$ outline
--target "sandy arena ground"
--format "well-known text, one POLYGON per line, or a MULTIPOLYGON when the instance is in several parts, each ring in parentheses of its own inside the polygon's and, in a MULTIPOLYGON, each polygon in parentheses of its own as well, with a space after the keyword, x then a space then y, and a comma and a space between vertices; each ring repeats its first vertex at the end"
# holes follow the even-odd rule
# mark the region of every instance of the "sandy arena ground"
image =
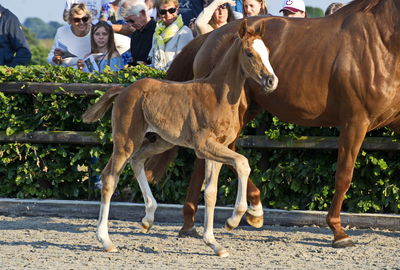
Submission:
MULTIPOLYGON (((347 229, 349 233, 358 244, 354 247, 343 249, 335 249, 331 247, 332 236, 329 228, 265 226, 260 229, 242 226, 229 233, 219 225, 215 230, 215 236, 220 243, 229 249, 230 257, 220 258, 214 255, 212 250, 204 244, 201 238, 182 238, 176 237, 181 224, 156 224, 148 234, 142 234, 138 223, 118 220, 110 220, 110 236, 119 249, 119 253, 105 253, 96 239, 95 233, 97 220, 91 219, 73 219, 42 217, 14 217, 0 216, 0 269, 7 269, 164 269, 288 269, 395 269, 400 269, 400 232, 377 230, 347 229)), ((202 226, 199 224, 198 231, 202 234, 202 226)))

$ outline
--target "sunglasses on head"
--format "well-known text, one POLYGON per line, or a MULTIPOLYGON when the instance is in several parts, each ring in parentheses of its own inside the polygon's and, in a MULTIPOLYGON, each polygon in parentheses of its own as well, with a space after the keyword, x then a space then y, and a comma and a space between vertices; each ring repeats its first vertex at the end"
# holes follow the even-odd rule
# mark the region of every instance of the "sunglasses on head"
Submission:
POLYGON ((170 8, 168 9, 160 9, 159 11, 160 15, 166 15, 168 11, 171 15, 172 14, 175 13, 177 9, 178 8, 170 8))
POLYGON ((83 22, 87 22, 89 19, 89 17, 87 16, 80 18, 72 18, 73 22, 78 23, 81 21, 83 22))

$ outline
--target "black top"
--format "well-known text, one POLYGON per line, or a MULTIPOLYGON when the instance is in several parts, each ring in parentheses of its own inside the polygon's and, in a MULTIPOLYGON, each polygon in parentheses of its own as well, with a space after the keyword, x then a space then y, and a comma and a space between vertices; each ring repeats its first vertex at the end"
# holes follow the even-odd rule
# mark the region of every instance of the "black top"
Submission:
POLYGON ((152 42, 154 31, 155 33, 156 23, 152 17, 151 20, 146 24, 142 30, 137 30, 132 34, 131 39, 131 49, 132 61, 129 65, 137 65, 137 61, 142 61, 149 65, 152 62, 148 60, 148 55, 152 46, 152 42))
POLYGON ((0 65, 5 65, 13 67, 17 65, 25 65, 29 63, 31 58, 31 53, 23 32, 21 25, 17 17, 11 12, 7 9, 0 5, 0 65))

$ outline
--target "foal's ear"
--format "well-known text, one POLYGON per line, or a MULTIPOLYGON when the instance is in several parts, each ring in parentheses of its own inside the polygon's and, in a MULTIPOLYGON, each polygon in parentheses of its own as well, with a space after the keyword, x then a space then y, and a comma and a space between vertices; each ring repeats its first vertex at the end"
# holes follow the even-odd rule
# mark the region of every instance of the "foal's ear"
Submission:
POLYGON ((247 18, 245 18, 241 23, 239 30, 239 34, 240 38, 243 38, 247 32, 247 18))
POLYGON ((258 29, 257 34, 260 36, 262 36, 264 32, 265 27, 264 23, 261 23, 258 29))

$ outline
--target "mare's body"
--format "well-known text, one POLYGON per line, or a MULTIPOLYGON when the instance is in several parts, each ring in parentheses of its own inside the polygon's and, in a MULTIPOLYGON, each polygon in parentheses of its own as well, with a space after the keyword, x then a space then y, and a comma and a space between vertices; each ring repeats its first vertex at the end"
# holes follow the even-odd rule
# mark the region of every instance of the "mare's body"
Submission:
MULTIPOLYGON (((292 19, 280 17, 268 17, 250 18, 249 22, 255 27, 264 26, 263 38, 271 52, 270 58, 280 82, 277 90, 266 96, 260 93, 258 86, 248 80, 245 87, 249 102, 255 103, 285 121, 307 126, 336 126, 340 128, 337 169, 335 177, 335 194, 326 219, 334 235, 333 247, 342 247, 354 245, 341 226, 340 213, 345 194, 351 183, 356 158, 366 133, 376 128, 388 126, 397 132, 400 132, 400 0, 356 0, 328 17, 313 19, 292 19)), ((211 33, 199 41, 193 41, 176 59, 169 71, 168 77, 177 80, 188 80, 183 76, 179 77, 179 70, 184 71, 182 75, 190 75, 189 69, 193 64, 193 73, 195 78, 208 74, 223 55, 241 21, 236 21, 211 33)), ((193 215, 196 210, 200 185, 203 178, 201 161, 196 161, 195 171, 192 177, 184 207, 185 223, 181 232, 190 229, 193 225, 193 215)), ((259 199, 259 191, 249 180, 248 197, 253 206, 259 199)), ((248 108, 240 113, 245 115, 245 122, 250 120, 248 108)), ((155 160, 151 164, 163 165, 155 160)))
POLYGON ((236 36, 223 59, 210 75, 205 78, 184 83, 146 79, 141 80, 125 88, 120 87, 110 89, 91 107, 83 114, 84 122, 93 122, 101 118, 115 100, 112 112, 113 153, 102 173, 102 197, 97 236, 106 251, 117 251, 109 237, 107 224, 111 197, 117 185, 119 176, 129 159, 142 192, 146 207, 146 215, 142 221, 142 227, 147 232, 153 224, 157 203, 151 192, 144 170, 144 161, 151 156, 165 151, 176 145, 192 148, 198 157, 206 160, 206 188, 205 192, 206 202, 206 210, 203 240, 220 256, 227 256, 229 252, 215 241, 213 233, 213 217, 217 191, 218 174, 223 163, 234 167, 239 177, 238 193, 233 214, 227 221, 226 226, 228 230, 236 227, 247 208, 246 195, 247 181, 250 171, 247 159, 226 147, 234 141, 242 125, 239 110, 245 80, 250 77, 262 86, 265 92, 272 92, 277 86, 277 79, 268 61, 268 51, 258 35, 251 29, 247 29, 247 24, 244 20, 236 36), (145 138, 148 131, 159 135, 156 141, 150 142, 145 138))

